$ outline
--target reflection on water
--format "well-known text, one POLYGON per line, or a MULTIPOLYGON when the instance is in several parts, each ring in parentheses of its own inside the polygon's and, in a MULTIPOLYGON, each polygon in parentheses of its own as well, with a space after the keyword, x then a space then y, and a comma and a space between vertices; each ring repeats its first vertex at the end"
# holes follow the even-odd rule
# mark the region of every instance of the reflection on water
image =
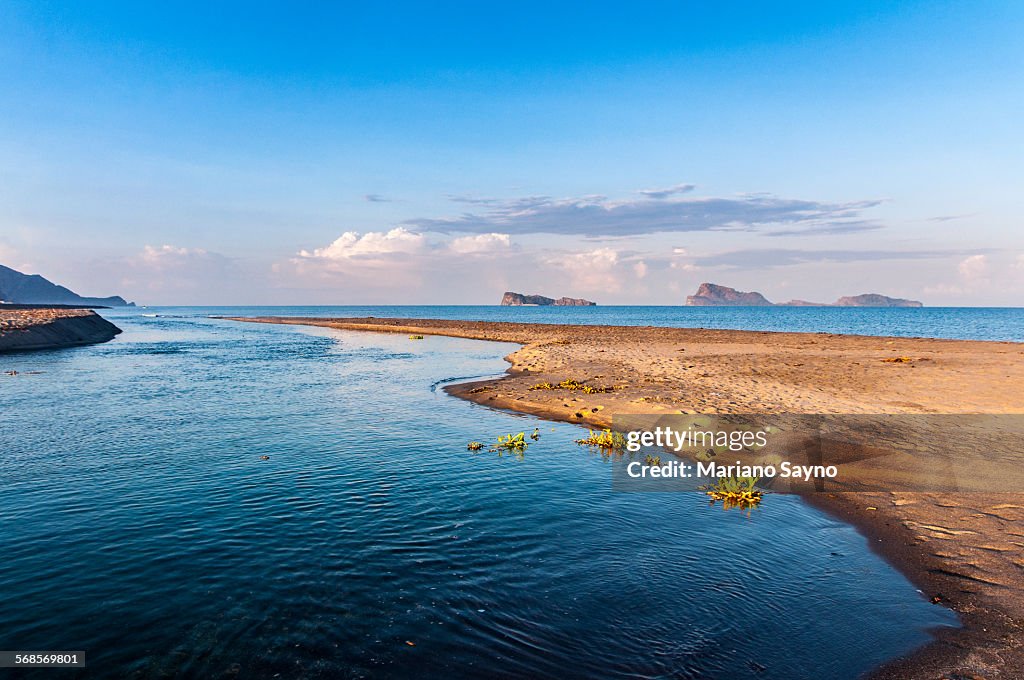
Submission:
POLYGON ((609 462, 574 443, 580 429, 484 409, 430 390, 445 378, 499 373, 511 346, 437 337, 414 342, 405 337, 234 323, 204 318, 208 310, 182 311, 181 318, 127 316, 117 321, 126 332, 111 344, 1 358, 0 368, 40 374, 0 378, 2 495, 0 648, 87 650, 87 677, 349 677, 481 677, 488 676, 849 678, 927 641, 926 628, 955 622, 949 612, 928 603, 901 577, 869 551, 860 535, 789 496, 773 496, 748 516, 711 507, 700 493, 614 493, 609 462), (539 427, 541 436, 521 458, 466 451, 466 443, 539 427))

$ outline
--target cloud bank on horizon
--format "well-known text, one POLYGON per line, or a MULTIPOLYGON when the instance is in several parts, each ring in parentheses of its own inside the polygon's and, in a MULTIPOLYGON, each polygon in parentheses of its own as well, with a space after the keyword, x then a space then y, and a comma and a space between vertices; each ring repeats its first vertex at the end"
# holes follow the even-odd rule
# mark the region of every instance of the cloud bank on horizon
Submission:
POLYGON ((594 299, 603 304, 679 304, 703 279, 764 293, 771 298, 831 299, 847 293, 878 292, 932 304, 1019 305, 1024 293, 1024 231, 1021 227, 1024 130, 1009 113, 1024 107, 1017 65, 1024 59, 1024 6, 1006 0, 985 5, 869 1, 808 4, 790 13, 756 2, 744 7, 605 3, 474 11, 409 2, 390 7, 252 5, 227 3, 235 29, 226 34, 201 3, 116 10, 101 5, 24 2, 0 6, 0 57, 20 67, 0 71, 0 263, 48 276, 90 295, 120 294, 149 304, 495 303, 505 289, 594 299))

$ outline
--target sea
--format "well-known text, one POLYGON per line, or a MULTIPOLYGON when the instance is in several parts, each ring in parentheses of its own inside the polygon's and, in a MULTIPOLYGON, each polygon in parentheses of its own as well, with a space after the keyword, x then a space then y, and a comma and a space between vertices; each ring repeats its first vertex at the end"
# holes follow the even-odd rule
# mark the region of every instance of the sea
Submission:
MULTIPOLYGON (((100 310, 125 332, 109 343, 59 350, 0 355, 0 594, 0 650, 84 650, 87 667, 58 672, 68 678, 490 678, 857 678, 888 660, 910 653, 958 621, 878 556, 859 532, 790 495, 770 495, 753 511, 725 510, 700 492, 648 493, 612 490, 612 459, 574 443, 585 431, 578 427, 495 410, 447 396, 441 388, 449 382, 502 374, 511 344, 428 336, 424 339, 293 326, 238 323, 213 317, 235 315, 378 316, 737 328, 1011 340, 1024 340, 1022 310, 862 309, 380 307, 166 308, 100 310), (520 454, 467 450, 467 443, 535 429, 539 437, 520 454)), ((56 670, 20 671, 18 677, 53 678, 56 670)))

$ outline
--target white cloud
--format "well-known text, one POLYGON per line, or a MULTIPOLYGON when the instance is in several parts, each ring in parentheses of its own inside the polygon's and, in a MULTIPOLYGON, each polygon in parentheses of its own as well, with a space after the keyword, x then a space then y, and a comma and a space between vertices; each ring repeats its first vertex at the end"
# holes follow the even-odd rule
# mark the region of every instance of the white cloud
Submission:
POLYGON ((411 232, 402 227, 398 227, 386 232, 368 232, 362 235, 352 231, 344 233, 328 246, 310 251, 303 250, 298 254, 302 258, 341 261, 360 258, 375 258, 397 254, 412 254, 422 251, 426 244, 426 238, 421 234, 411 232))
POLYGON ((611 248, 603 247, 594 250, 565 254, 555 257, 550 256, 544 260, 546 265, 563 270, 569 274, 573 286, 581 290, 604 292, 619 292, 622 287, 618 269, 620 262, 619 253, 611 248))
POLYGON ((171 294, 176 297, 175 302, 180 302, 178 295, 199 291, 223 293, 230 290, 242 274, 236 267, 233 260, 220 254, 202 249, 165 244, 159 246, 145 245, 141 251, 121 261, 116 269, 120 277, 117 287, 125 297, 136 298, 143 302, 149 301, 152 295, 171 294))
POLYGON ((645 278, 648 272, 648 267, 644 261, 640 260, 633 265, 633 270, 637 278, 641 279, 645 278))
POLYGON ((450 251, 460 254, 479 254, 499 251, 508 249, 511 245, 510 235, 501 233, 488 233, 484 234, 454 238, 448 245, 450 251))
POLYGON ((985 278, 989 270, 988 258, 984 255, 978 254, 969 256, 960 262, 958 266, 958 272, 962 279, 969 283, 974 283, 985 278))
POLYGON ((165 244, 161 246, 146 245, 136 259, 142 264, 161 269, 181 267, 192 261, 220 256, 212 255, 203 249, 179 247, 165 244))

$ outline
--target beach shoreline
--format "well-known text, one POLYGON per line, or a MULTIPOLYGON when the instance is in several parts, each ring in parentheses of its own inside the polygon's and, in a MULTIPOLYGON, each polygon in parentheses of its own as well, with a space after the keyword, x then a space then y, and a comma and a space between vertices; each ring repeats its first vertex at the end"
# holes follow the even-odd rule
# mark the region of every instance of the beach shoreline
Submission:
MULTIPOLYGON (((303 325, 362 331, 435 335, 519 343, 521 348, 505 358, 511 365, 505 377, 448 385, 446 393, 483 405, 596 428, 610 427, 613 415, 697 413, 804 413, 873 414, 1024 413, 1024 347, 1021 343, 774 332, 374 318, 342 319, 272 317, 233 318, 238 321, 303 325), (540 383, 557 384, 567 379, 612 391, 588 393, 555 389, 530 389, 540 383)), ((896 567, 929 598, 956 611, 964 627, 937 631, 935 640, 907 657, 893 660, 871 674, 877 678, 1021 678, 1024 658, 1024 494, 885 492, 803 494, 809 503, 858 528, 873 550, 896 567)))

